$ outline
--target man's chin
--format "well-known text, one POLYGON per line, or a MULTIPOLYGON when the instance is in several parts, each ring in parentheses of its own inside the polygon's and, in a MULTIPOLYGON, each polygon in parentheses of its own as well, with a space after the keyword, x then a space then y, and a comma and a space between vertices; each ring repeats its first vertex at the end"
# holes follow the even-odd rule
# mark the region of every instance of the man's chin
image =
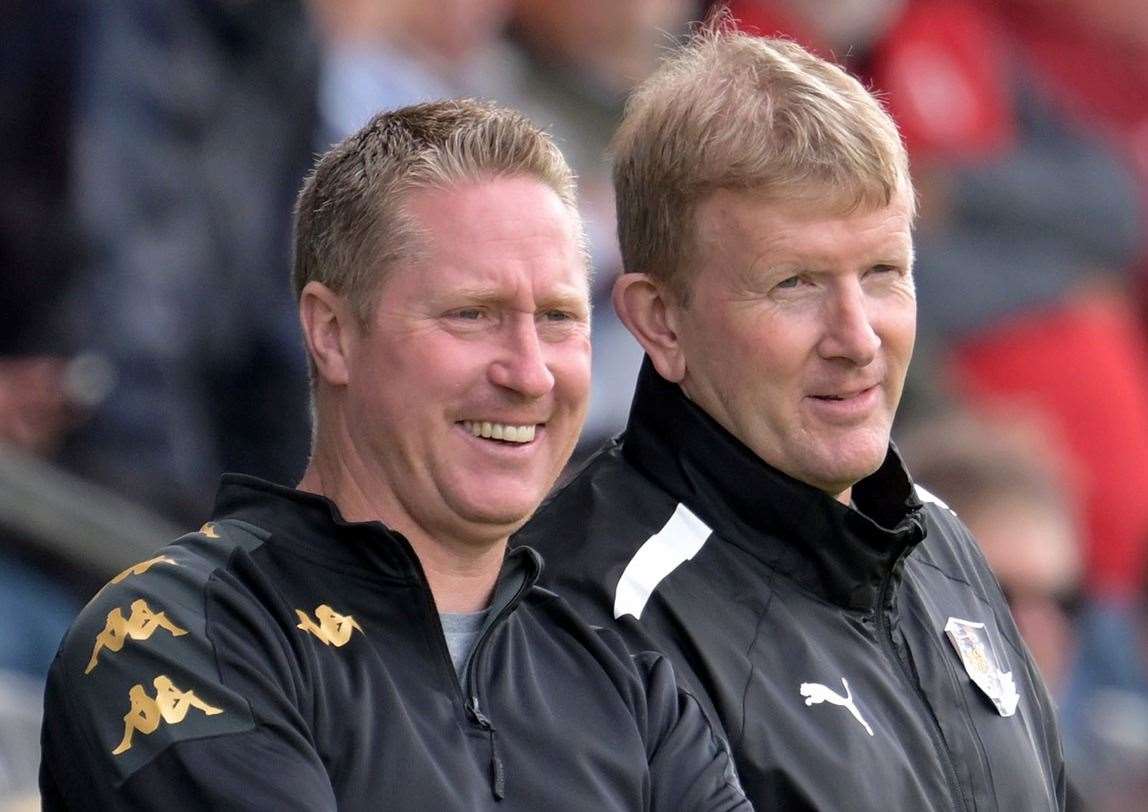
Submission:
POLYGON ((508 535, 524 525, 537 509, 557 480, 558 471, 540 471, 541 466, 535 466, 534 470, 515 470, 507 471, 491 468, 444 485, 443 492, 446 502, 456 516, 477 530, 485 537, 498 530, 508 535))
POLYGON ((819 489, 835 497, 848 491, 859 482, 877 471, 884 462, 888 451, 888 440, 882 444, 864 448, 853 448, 850 453, 840 453, 834 457, 825 459, 821 465, 814 466, 805 480, 819 489))
POLYGON ((541 494, 536 498, 532 497, 519 499, 504 499, 494 502, 488 500, 478 503, 473 503, 458 511, 460 516, 469 524, 477 528, 484 528, 483 536, 497 533, 508 536, 520 528, 534 513, 545 494, 541 494))

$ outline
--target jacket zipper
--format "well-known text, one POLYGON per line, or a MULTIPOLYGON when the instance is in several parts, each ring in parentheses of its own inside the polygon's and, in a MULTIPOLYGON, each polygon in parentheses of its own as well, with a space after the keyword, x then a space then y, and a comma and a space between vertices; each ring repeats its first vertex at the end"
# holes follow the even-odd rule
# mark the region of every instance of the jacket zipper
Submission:
POLYGON ((437 639, 442 661, 448 672, 456 695, 471 723, 488 734, 491 754, 490 773, 492 792, 497 800, 505 798, 505 772, 503 763, 498 752, 494 723, 481 711, 477 687, 476 663, 492 632, 510 614, 534 580, 525 576, 513 595, 484 626, 464 668, 465 693, 454 669, 434 598, 424 571, 417 556, 407 542, 406 550, 409 561, 418 579, 433 628, 437 628, 437 639))
POLYGON ((923 691, 910 672, 908 665, 897 651, 886 609, 893 580, 896 566, 883 579, 877 610, 877 621, 880 633, 879 639, 888 656, 895 662, 903 679, 911 688, 928 720, 927 727, 934 746, 939 756, 954 805, 958 809, 968 809, 968 802, 960 785, 951 754, 944 743, 939 724, 930 710, 923 691))
POLYGON ((502 800, 505 796, 505 768, 498 751, 495 727, 489 717, 482 711, 478 687, 478 665, 493 632, 514 609, 531 583, 531 579, 525 577, 513 595, 488 623, 482 631, 468 659, 464 669, 464 680, 466 688, 465 709, 473 723, 488 734, 490 746, 490 773, 492 793, 497 800, 502 800))

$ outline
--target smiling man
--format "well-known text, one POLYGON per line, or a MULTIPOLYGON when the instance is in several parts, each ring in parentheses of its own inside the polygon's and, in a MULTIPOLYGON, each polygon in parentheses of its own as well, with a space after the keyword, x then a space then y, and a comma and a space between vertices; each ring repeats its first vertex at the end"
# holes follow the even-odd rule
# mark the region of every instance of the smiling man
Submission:
POLYGON ((45 809, 749 810, 726 750, 695 699, 677 689, 669 662, 659 655, 630 656, 618 635, 580 623, 562 600, 536 586, 542 562, 529 548, 507 552, 507 542, 550 489, 574 447, 587 407, 590 360, 587 268, 571 173, 551 140, 516 113, 471 102, 441 102, 385 113, 322 157, 298 199, 294 280, 312 372, 315 425, 312 460, 296 490, 238 475, 225 476, 211 522, 118 576, 93 599, 69 633, 52 668, 46 703, 41 781, 45 809))
POLYGON ((760 809, 1057 809, 1065 804, 1064 766, 1052 708, 996 582, 964 526, 944 505, 913 484, 889 438, 913 348, 916 321, 911 230, 916 205, 905 152, 892 119, 853 77, 793 43, 710 29, 700 33, 634 93, 614 145, 619 231, 625 271, 614 287, 614 308, 647 353, 626 430, 542 508, 515 540, 537 546, 547 558, 550 583, 590 618, 615 627, 637 648, 662 650, 724 728, 748 795, 760 809))

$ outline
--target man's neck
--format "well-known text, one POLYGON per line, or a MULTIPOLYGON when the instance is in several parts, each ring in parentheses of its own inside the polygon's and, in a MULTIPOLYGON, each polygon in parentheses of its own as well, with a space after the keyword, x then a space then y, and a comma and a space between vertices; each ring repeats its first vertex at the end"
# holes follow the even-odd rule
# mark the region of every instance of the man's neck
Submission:
POLYGON ((386 489, 368 487, 369 477, 350 460, 316 451, 298 485, 299 490, 320 494, 335 503, 344 519, 349 522, 380 521, 406 537, 418 557, 439 612, 460 613, 480 611, 488 606, 504 558, 508 535, 493 535, 488 538, 475 538, 462 533, 432 532, 415 521, 398 502, 380 501, 374 494, 385 493, 386 489))

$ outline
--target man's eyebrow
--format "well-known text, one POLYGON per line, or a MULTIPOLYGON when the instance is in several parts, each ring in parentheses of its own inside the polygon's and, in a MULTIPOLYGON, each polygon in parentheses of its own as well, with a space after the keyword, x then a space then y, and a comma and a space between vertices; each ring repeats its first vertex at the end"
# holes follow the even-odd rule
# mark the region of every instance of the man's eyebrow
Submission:
POLYGON ((909 271, 913 270, 915 255, 911 247, 906 251, 898 250, 885 252, 877 256, 866 264, 868 268, 886 268, 903 269, 909 271))
MULTIPOLYGON (((548 309, 557 307, 576 310, 589 310, 587 294, 580 286, 566 286, 549 294, 540 296, 536 301, 538 309, 548 309)), ((452 289, 444 298, 454 301, 463 301, 475 304, 495 305, 505 302, 508 298, 505 292, 498 287, 482 286, 461 286, 452 289)))
POLYGON ((778 277, 795 275, 807 271, 807 265, 798 261, 793 260, 769 261, 764 254, 746 263, 740 263, 736 269, 737 277, 744 286, 752 288, 764 282, 778 277))
POLYGON ((568 311, 579 317, 588 317, 591 310, 590 302, 586 296, 571 292, 570 294, 562 293, 540 298, 537 302, 537 311, 559 310, 568 311))
POLYGON ((494 303, 504 298, 497 288, 489 286, 461 286, 450 289, 445 295, 450 299, 463 299, 470 302, 483 303, 494 303))

